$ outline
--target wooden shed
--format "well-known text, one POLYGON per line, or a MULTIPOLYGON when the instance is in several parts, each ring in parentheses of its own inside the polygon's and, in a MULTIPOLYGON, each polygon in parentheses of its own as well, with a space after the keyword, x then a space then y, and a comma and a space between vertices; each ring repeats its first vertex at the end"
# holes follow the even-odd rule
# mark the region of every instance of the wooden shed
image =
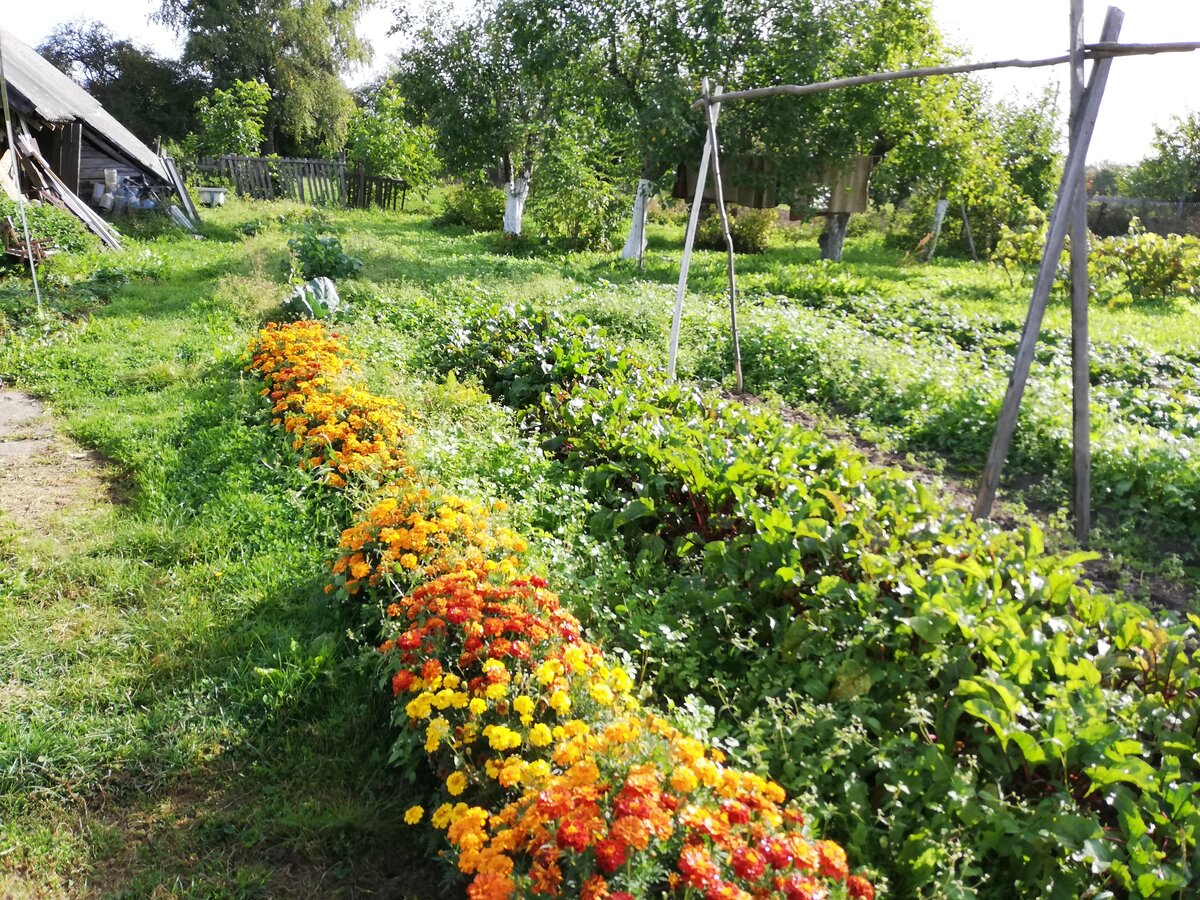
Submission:
MULTIPOLYGON (((73 211, 92 226, 83 210, 92 202, 94 184, 104 182, 106 170, 115 171, 119 180, 130 179, 164 199, 183 191, 170 166, 104 109, 97 100, 28 45, 0 26, 0 51, 12 114, 16 148, 4 148, 4 133, 0 130, 0 153, 15 150, 23 169, 31 169, 27 193, 38 187, 38 168, 50 168, 53 179, 43 171, 41 198, 73 211), (64 189, 73 196, 63 196, 64 189)), ((185 210, 191 204, 184 198, 185 210)))

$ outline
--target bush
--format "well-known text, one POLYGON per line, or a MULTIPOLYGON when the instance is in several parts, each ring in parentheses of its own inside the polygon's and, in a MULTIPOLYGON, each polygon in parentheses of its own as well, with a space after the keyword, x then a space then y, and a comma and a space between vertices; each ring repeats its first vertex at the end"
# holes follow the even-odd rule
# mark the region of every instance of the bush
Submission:
POLYGON ((355 276, 361 269, 363 264, 361 259, 347 254, 343 251, 339 238, 335 236, 322 236, 315 231, 307 228, 298 238, 288 240, 288 245, 293 254, 292 265, 294 270, 298 268, 305 281, 322 277, 334 279, 355 276))
MULTIPOLYGON (((775 209, 756 210, 729 204, 728 208, 731 234, 735 252, 749 254, 763 253, 767 248, 771 236, 775 230, 778 216, 775 209)), ((724 251, 726 247, 720 215, 715 213, 700 222, 697 232, 695 245, 699 248, 724 251)))
POLYGON ((1164 299, 1185 296, 1194 297, 1200 287, 1200 239, 1176 235, 1163 236, 1145 231, 1138 219, 1133 218, 1127 235, 1096 241, 1090 255, 1098 288, 1107 281, 1116 283, 1136 301, 1164 299))
POLYGON ((436 224, 464 226, 476 231, 498 231, 502 229, 506 198, 503 191, 485 182, 474 181, 459 185, 451 186, 445 198, 442 212, 436 224))
POLYGON ((609 249, 628 206, 617 187, 609 163, 593 149, 603 144, 602 138, 580 120, 573 120, 555 134, 534 174, 528 210, 541 237, 568 249, 609 249))

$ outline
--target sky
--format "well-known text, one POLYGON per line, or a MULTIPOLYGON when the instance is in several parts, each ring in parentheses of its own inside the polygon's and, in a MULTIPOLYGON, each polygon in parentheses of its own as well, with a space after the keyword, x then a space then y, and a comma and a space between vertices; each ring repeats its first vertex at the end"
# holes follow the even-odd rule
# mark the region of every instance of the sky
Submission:
MULTIPOLYGON (((1149 153, 1155 125, 1168 125, 1171 117, 1200 109, 1200 52, 1114 60, 1089 159, 1133 163, 1149 153)), ((1066 51, 1069 41, 1069 0, 1005 0, 991 3, 980 0, 933 0, 934 13, 944 33, 973 60, 1050 57, 1066 51)), ((2 18, 4 26, 28 43, 37 45, 57 24, 81 18, 100 18, 117 36, 148 45, 162 55, 178 55, 180 43, 168 29, 149 21, 157 0, 111 0, 101 5, 92 0, 0 0, 7 7, 2 18)), ((1200 41, 1200 0, 1125 0, 1126 21, 1120 39, 1127 42, 1200 41)), ((1066 108, 1068 88, 1063 69, 1017 70, 984 75, 997 99, 1039 93, 1045 85, 1060 87, 1061 102, 1066 108)), ((392 19, 385 9, 369 11, 360 31, 376 46, 376 61, 372 69, 351 73, 349 81, 359 83, 386 66, 387 56, 398 48, 398 39, 385 36, 392 19)), ((1085 0, 1085 23, 1089 42, 1098 40, 1107 0, 1085 0)))

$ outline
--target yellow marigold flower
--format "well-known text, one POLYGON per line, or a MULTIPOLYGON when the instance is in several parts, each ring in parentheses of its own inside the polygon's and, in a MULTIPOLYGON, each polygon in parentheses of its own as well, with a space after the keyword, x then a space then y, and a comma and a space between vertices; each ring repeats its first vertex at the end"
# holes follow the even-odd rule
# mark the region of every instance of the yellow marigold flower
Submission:
POLYGON ((506 697, 508 693, 508 685, 504 683, 495 683, 487 686, 485 690, 485 696, 491 700, 500 700, 506 697))
POLYGON ((556 659, 547 659, 538 665, 535 671, 536 677, 540 684, 547 685, 551 683, 562 673, 563 669, 562 663, 556 659))
POLYGON ((467 775, 457 770, 447 778, 446 785, 448 792, 453 796, 459 796, 464 792, 468 783, 467 775))
POLYGON ((433 814, 431 818, 431 824, 438 829, 444 829, 450 824, 453 808, 450 803, 443 803, 433 814))
POLYGON ((550 728, 545 723, 538 723, 529 731, 529 740, 532 745, 536 747, 543 747, 548 745, 553 741, 553 736, 550 728))
POLYGON ((512 707, 515 712, 522 717, 531 715, 533 713, 535 706, 533 699, 527 695, 522 694, 518 696, 513 700, 512 707))
POLYGON ((399 560, 399 563, 402 568, 411 570, 416 568, 418 564, 418 559, 416 555, 410 552, 402 555, 399 560))
POLYGON ((479 716, 486 712, 488 707, 487 702, 483 698, 475 697, 470 700, 469 705, 469 709, 470 713, 476 716, 479 716))
POLYGON ((418 823, 422 820, 424 813, 423 807, 419 805, 414 805, 405 812, 404 819, 407 824, 414 825, 418 823))
POLYGON ((571 700, 568 694, 564 691, 560 689, 553 692, 548 700, 549 706, 559 715, 564 717, 571 708, 571 700))
POLYGON ((451 673, 443 676, 443 686, 452 689, 456 689, 460 686, 462 682, 460 677, 451 673))
POLYGON ((419 719, 428 718, 432 712, 432 696, 427 692, 423 692, 406 705, 406 714, 412 719, 419 719))
POLYGON ((501 660, 493 658, 487 658, 482 664, 481 668, 485 674, 490 674, 494 672, 507 672, 505 665, 501 660))
POLYGON ((502 786, 507 788, 512 787, 520 782, 524 773, 526 766, 526 762, 518 757, 513 757, 506 761, 502 767, 498 776, 498 780, 502 786))
POLYGON ((549 762, 540 759, 532 762, 526 767, 523 778, 525 784, 531 786, 536 786, 545 782, 551 776, 551 768, 549 762))
POLYGON ((628 693, 632 686, 632 680, 628 673, 622 668, 618 667, 612 669, 609 679, 609 683, 615 691, 622 694, 628 693))
POLYGON ((442 740, 446 738, 450 731, 450 726, 448 721, 443 717, 439 717, 432 719, 426 729, 426 739, 424 747, 427 753, 432 753, 436 751, 442 740))
POLYGON ((582 673, 586 667, 586 657, 583 651, 579 647, 571 646, 564 651, 563 658, 563 662, 567 669, 577 674, 582 673))
POLYGON ((612 704, 614 700, 613 692, 606 684, 593 682, 589 687, 589 692, 592 698, 598 703, 603 706, 608 706, 612 704))
POLYGON ((686 765, 680 765, 675 768, 670 777, 670 784, 673 789, 679 793, 684 794, 690 794, 698 785, 699 781, 694 771, 686 765))

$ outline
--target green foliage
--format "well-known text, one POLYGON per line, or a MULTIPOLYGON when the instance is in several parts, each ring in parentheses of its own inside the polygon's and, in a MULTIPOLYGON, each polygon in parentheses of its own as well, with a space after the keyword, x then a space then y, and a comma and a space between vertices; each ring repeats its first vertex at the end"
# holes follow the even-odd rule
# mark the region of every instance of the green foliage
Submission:
POLYGON ((1164 236, 1146 232, 1138 219, 1133 218, 1128 235, 1098 240, 1094 252, 1089 254, 1099 288, 1106 282, 1114 283, 1135 302, 1177 297, 1195 297, 1200 289, 1200 239, 1178 235, 1164 236))
POLYGON ((229 90, 214 89, 210 97, 203 97, 196 103, 196 117, 199 124, 199 151, 210 156, 232 155, 254 156, 258 153, 263 141, 263 127, 271 95, 269 87, 262 81, 235 81, 229 90))
POLYGON ((367 105, 359 111, 350 123, 347 144, 349 158, 364 165, 369 174, 404 180, 412 189, 424 194, 434 182, 440 168, 440 163, 434 151, 436 135, 429 126, 413 125, 406 119, 404 98, 393 83, 385 82, 383 86, 371 96, 367 105))
POLYGON ((500 231, 505 210, 506 199, 504 192, 480 179, 449 187, 443 201, 443 208, 438 220, 441 224, 465 226, 475 231, 500 231))
POLYGON ((102 104, 104 108, 145 143, 152 144, 156 138, 180 140, 195 126, 191 112, 205 89, 203 81, 178 61, 159 57, 147 48, 118 38, 101 22, 82 20, 58 25, 37 48, 39 53, 58 68, 69 75, 102 104))
MULTIPOLYGON (((779 213, 774 209, 749 209, 730 204, 728 208, 729 225, 735 253, 758 254, 766 251, 771 235, 775 232, 779 213)), ((696 232, 696 246, 705 249, 726 251, 726 244, 720 215, 715 212, 701 221, 696 232)))
POLYGON ((1099 889, 1140 897, 1176 897, 1200 875, 1194 848, 1200 821, 1196 731, 1200 724, 1200 681, 1192 662, 1200 647, 1200 619, 1158 622, 1142 607, 1093 594, 1080 585, 1077 567, 1087 556, 1046 555, 1039 531, 991 531, 944 506, 902 472, 871 467, 854 452, 727 400, 668 385, 584 324, 513 310, 492 310, 455 333, 443 366, 478 372, 495 397, 524 406, 545 442, 600 506, 587 521, 590 533, 625 550, 633 579, 595 615, 641 651, 643 666, 671 696, 699 692, 720 706, 747 752, 763 757, 787 783, 810 789, 828 827, 887 875, 897 896, 1078 897, 1099 889))
POLYGON ((1200 112, 1172 118, 1169 128, 1155 127, 1154 154, 1137 165, 1129 175, 1129 190, 1133 195, 1152 199, 1196 201, 1200 199, 1200 112))
POLYGON ((269 133, 265 135, 270 149, 289 155, 334 155, 343 149, 349 124, 355 109, 352 97, 340 78, 353 66, 370 60, 369 46, 356 34, 356 25, 371 0, 264 0, 254 3, 197 3, 192 0, 160 0, 157 18, 184 36, 183 63, 201 70, 215 87, 228 89, 237 81, 264 81, 270 89, 269 133))
MULTIPOLYGON (((1200 239, 1176 235, 1164 236, 1146 232, 1135 216, 1126 235, 1103 238, 1092 237, 1089 246, 1089 261, 1093 292, 1104 301, 1117 301, 1126 297, 1135 302, 1157 301, 1179 297, 1194 297, 1200 284, 1200 239)), ((1025 227, 1015 230, 1004 227, 991 260, 1003 267, 1011 282, 1016 277, 1029 277, 1038 270, 1044 250, 1047 230, 1046 218, 1039 213, 1025 227)), ((1069 283, 1068 248, 1063 251, 1056 278, 1056 287, 1061 293, 1069 283)))
MULTIPOLYGON (((26 204, 25 210, 31 236, 35 240, 47 241, 61 250, 74 252, 98 249, 98 241, 74 214, 45 203, 35 205, 26 204)), ((11 217, 17 232, 23 238, 23 231, 18 204, 0 193, 0 218, 11 217)))
POLYGON ((574 249, 609 249, 624 211, 624 203, 603 153, 604 135, 591 123, 572 116, 559 126, 547 142, 536 178, 531 189, 528 211, 536 221, 540 236, 574 249))
POLYGON ((352 277, 361 271, 363 264, 362 260, 344 252, 339 237, 332 235, 321 235, 318 229, 306 227, 299 237, 288 240, 288 246, 292 254, 291 266, 307 281, 322 277, 333 279, 352 277))

